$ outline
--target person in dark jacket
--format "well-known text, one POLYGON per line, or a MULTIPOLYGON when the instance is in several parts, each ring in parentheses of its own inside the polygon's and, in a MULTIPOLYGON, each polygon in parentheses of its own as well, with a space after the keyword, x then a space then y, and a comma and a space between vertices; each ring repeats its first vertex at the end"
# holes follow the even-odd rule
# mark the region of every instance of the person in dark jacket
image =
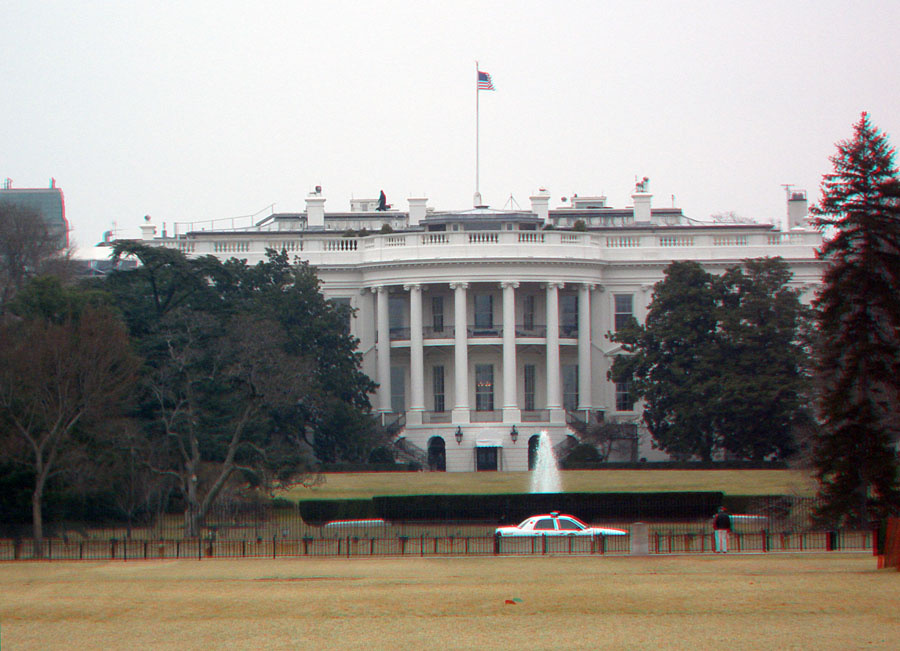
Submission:
POLYGON ((731 518, 723 505, 719 509, 713 520, 713 526, 715 534, 715 551, 718 553, 727 553, 728 549, 728 534, 731 529, 731 518))

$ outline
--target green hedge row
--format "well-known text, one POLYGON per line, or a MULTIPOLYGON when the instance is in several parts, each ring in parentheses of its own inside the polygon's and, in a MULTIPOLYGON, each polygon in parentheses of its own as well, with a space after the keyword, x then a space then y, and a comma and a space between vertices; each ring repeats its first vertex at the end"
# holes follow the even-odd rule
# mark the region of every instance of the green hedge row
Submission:
POLYGON ((366 500, 313 500, 300 502, 299 507, 303 520, 311 524, 321 524, 333 520, 364 519, 377 518, 397 522, 435 522, 448 521, 504 523, 514 523, 536 514, 554 511, 572 514, 586 521, 617 520, 688 520, 711 517, 723 502, 723 494, 719 492, 659 492, 655 493, 579 493, 381 496, 366 500))

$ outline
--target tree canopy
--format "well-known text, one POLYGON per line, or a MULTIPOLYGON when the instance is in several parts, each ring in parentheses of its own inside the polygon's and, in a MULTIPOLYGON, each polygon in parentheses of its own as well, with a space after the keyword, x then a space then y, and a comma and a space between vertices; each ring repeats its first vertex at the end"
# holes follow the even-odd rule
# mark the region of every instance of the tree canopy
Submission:
POLYGON ((615 358, 609 376, 616 381, 631 381, 634 396, 644 401, 644 420, 657 446, 676 457, 709 460, 723 451, 737 457, 757 460, 788 455, 793 449, 792 429, 803 414, 806 354, 802 336, 808 312, 801 305, 798 292, 788 286, 791 276, 786 263, 778 258, 751 260, 716 277, 694 262, 674 262, 666 268, 664 279, 655 285, 645 325, 633 322, 609 337, 622 345, 623 353, 615 358))
POLYGON ((223 490, 235 477, 265 489, 297 480, 313 469, 311 454, 352 460, 377 445, 376 427, 369 413, 368 394, 374 386, 360 370, 360 358, 345 327, 346 312, 322 296, 314 271, 306 265, 290 265, 285 254, 270 253, 269 260, 252 267, 239 260, 220 261, 213 257, 188 259, 177 251, 124 242, 116 247, 115 256, 134 255, 143 263, 135 270, 114 273, 107 282, 146 361, 139 392, 137 417, 146 424, 145 461, 159 473, 172 477, 185 500, 186 525, 192 534, 223 490))
POLYGON ((816 300, 820 341, 817 351, 817 370, 820 382, 820 416, 824 426, 814 454, 825 505, 819 515, 830 522, 861 524, 900 510, 900 494, 896 445, 900 434, 900 300, 900 183, 892 149, 886 135, 873 126, 865 112, 854 126, 854 137, 837 143, 837 152, 830 158, 834 170, 823 177, 821 201, 811 208, 815 225, 827 233, 820 255, 827 263, 822 290, 816 300))
POLYGON ((82 442, 75 437, 88 421, 110 417, 133 384, 138 364, 132 352, 125 327, 112 310, 91 300, 90 296, 76 288, 63 287, 57 279, 38 279, 24 287, 13 308, 17 316, 0 322, 0 433, 4 434, 0 449, 8 458, 28 468, 33 477, 32 508, 35 554, 42 555, 44 493, 50 478, 84 460, 78 455, 82 442))

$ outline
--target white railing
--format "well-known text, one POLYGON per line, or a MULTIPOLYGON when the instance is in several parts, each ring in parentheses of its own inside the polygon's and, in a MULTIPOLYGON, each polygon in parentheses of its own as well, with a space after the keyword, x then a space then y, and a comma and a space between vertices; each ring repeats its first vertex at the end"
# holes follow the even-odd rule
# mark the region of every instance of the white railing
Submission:
POLYGON ((223 241, 214 242, 213 249, 214 253, 243 253, 250 252, 251 248, 251 241, 241 241, 227 240, 223 241))
POLYGON ((374 234, 362 237, 344 237, 336 234, 320 233, 274 236, 269 232, 245 233, 238 239, 230 232, 196 232, 189 237, 181 236, 154 240, 159 245, 177 249, 188 255, 245 256, 251 264, 263 259, 266 248, 286 251, 315 265, 434 261, 443 259, 472 260, 490 258, 515 260, 537 256, 547 260, 576 258, 590 261, 665 260, 754 257, 777 254, 814 260, 814 250, 821 245, 821 235, 813 230, 784 233, 757 230, 753 232, 716 232, 711 228, 698 228, 693 233, 584 233, 557 231, 463 231, 374 234))
POLYGON ((640 247, 641 244, 639 236, 607 236, 605 239, 607 248, 633 248, 640 247))

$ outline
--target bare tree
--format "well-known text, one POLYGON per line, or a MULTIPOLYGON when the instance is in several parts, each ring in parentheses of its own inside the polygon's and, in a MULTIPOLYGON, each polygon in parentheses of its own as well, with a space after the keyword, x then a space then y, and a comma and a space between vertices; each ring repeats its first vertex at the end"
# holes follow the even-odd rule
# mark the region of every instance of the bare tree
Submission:
POLYGON ((22 288, 27 280, 33 276, 47 273, 60 276, 71 275, 71 250, 61 246, 58 234, 54 233, 36 211, 14 204, 0 203, 0 315, 4 312, 7 304, 22 288))
POLYGON ((132 353, 124 326, 107 308, 87 307, 76 317, 59 324, 40 319, 9 320, 0 327, 0 420, 7 435, 15 440, 5 442, 4 449, 33 470, 32 516, 35 556, 42 556, 43 527, 42 508, 44 494, 48 481, 65 467, 70 453, 75 447, 74 434, 82 423, 111 409, 132 384, 138 364, 132 353))
POLYGON ((150 358, 151 371, 145 378, 144 387, 157 420, 149 433, 150 449, 147 462, 159 475, 171 477, 185 497, 185 530, 190 537, 199 535, 200 525, 235 473, 241 473, 244 480, 265 490, 276 484, 298 481, 308 466, 302 430, 278 429, 268 417, 273 410, 293 408, 308 391, 311 363, 302 357, 283 353, 284 340, 275 324, 259 317, 242 315, 222 320, 207 314, 178 309, 172 313, 159 337, 158 355, 150 358))

